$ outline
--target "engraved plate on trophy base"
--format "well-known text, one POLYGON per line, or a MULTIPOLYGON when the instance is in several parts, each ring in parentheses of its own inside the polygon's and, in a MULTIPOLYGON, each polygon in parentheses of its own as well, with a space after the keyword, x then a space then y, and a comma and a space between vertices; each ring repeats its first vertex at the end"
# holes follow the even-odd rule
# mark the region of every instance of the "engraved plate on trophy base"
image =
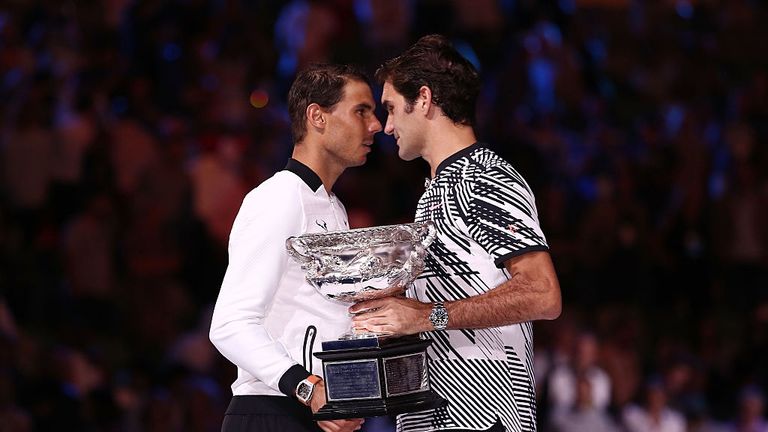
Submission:
POLYGON ((429 388, 425 349, 432 343, 417 337, 375 339, 378 346, 370 346, 371 341, 332 341, 322 344, 325 351, 314 354, 323 361, 323 365, 327 404, 313 416, 317 420, 371 417, 432 409, 445 406, 448 402, 429 388), (365 347, 356 346, 361 344, 370 345, 365 347))
POLYGON ((424 351, 419 353, 383 358, 386 393, 388 397, 404 395, 429 390, 429 385, 427 377, 426 355, 424 351))
POLYGON ((323 366, 327 393, 327 401, 338 401, 372 399, 380 398, 382 394, 379 377, 380 372, 377 358, 346 361, 334 361, 324 362, 323 366))

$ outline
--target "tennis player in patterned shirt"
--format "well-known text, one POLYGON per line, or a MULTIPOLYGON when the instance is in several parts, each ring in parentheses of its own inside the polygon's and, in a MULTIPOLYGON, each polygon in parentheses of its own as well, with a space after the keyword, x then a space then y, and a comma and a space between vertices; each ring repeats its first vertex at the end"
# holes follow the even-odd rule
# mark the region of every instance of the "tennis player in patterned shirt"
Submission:
POLYGON ((350 307, 355 327, 401 335, 421 333, 433 342, 428 351, 431 387, 450 402, 446 408, 400 415, 397 420, 398 431, 535 431, 536 423, 532 321, 557 319, 561 311, 560 287, 539 222, 533 193, 524 179, 510 164, 477 140, 474 132, 475 104, 480 88, 478 73, 441 35, 425 36, 400 56, 385 62, 375 76, 384 85, 381 100, 388 114, 384 132, 396 138, 399 156, 406 161, 421 157, 430 165, 431 176, 416 209, 416 221, 434 221, 439 235, 430 247, 425 269, 404 298, 396 297, 362 302, 350 307))

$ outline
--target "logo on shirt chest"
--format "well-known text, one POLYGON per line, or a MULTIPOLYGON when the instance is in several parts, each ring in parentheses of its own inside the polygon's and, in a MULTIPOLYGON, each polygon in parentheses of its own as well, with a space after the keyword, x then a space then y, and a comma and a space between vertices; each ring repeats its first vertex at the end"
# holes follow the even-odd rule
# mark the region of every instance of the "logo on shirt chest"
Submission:
POLYGON ((316 225, 322 229, 327 232, 328 231, 327 226, 327 222, 321 219, 316 219, 315 222, 316 225))
POLYGON ((432 204, 428 207, 428 211, 433 211, 442 207, 443 204, 442 201, 438 201, 438 202, 432 204))

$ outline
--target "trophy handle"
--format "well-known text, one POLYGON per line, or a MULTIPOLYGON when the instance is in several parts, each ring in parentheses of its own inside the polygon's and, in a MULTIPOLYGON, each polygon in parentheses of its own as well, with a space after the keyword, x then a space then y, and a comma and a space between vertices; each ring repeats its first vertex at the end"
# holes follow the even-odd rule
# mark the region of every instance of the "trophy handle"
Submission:
POLYGON ((289 254, 303 264, 311 262, 313 258, 305 253, 306 249, 302 247, 302 243, 297 237, 291 236, 286 241, 286 248, 289 254))
POLYGON ((436 238, 437 232, 435 225, 433 221, 427 221, 424 223, 424 227, 427 231, 424 237, 421 241, 421 244, 426 250, 430 245, 436 238))

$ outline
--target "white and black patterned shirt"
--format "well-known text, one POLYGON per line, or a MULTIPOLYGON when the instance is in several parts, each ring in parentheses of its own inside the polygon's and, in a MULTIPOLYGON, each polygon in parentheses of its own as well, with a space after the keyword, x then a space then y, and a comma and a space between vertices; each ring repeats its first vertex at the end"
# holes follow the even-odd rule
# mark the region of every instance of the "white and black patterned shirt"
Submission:
MULTIPOLYGON (((510 277, 503 265, 508 259, 528 252, 549 250, 539 224, 533 194, 525 181, 510 164, 481 144, 475 144, 458 152, 441 163, 418 204, 415 221, 433 220, 439 234, 429 249, 425 269, 407 295, 428 302, 457 300, 485 293, 506 281, 510 277)), ((508 431, 536 431, 536 420, 533 363, 532 323, 525 323, 495 328, 435 331, 424 334, 434 342, 428 350, 431 387, 450 402, 447 408, 400 415, 397 422, 399 431, 426 431, 450 429, 486 430, 500 420, 508 431)))

